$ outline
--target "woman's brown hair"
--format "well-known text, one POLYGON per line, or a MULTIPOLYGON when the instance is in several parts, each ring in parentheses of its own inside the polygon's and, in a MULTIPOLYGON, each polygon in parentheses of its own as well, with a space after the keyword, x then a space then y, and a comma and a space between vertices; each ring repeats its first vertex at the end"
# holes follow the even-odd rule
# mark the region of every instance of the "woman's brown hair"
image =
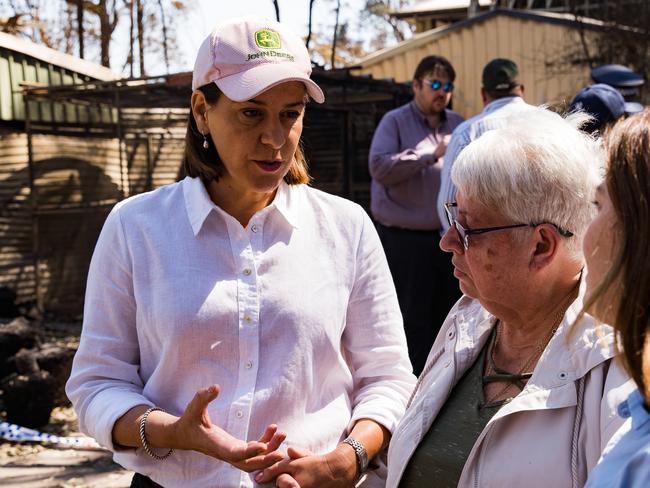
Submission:
MULTIPOLYGON (((224 168, 215 146, 209 134, 205 136, 208 142, 208 147, 204 149, 204 135, 199 131, 191 111, 190 111, 185 139, 185 145, 183 163, 186 174, 191 177, 199 177, 206 184, 212 181, 218 181, 222 175, 224 168)), ((284 178, 285 182, 291 185, 309 183, 311 180, 306 159, 300 143, 299 143, 288 171, 284 178)), ((214 105, 222 94, 216 84, 212 83, 198 88, 203 94, 208 104, 214 105)))
POLYGON ((650 327, 650 268, 648 261, 650 254, 650 108, 641 113, 616 123, 605 136, 608 165, 605 182, 618 222, 616 237, 615 255, 610 269, 585 305, 585 309, 591 309, 596 302, 603 300, 608 289, 615 286, 618 293, 618 303, 613 304, 615 321, 613 325, 618 332, 627 369, 646 399, 646 404, 650 399, 650 378, 644 378, 644 347, 650 327))

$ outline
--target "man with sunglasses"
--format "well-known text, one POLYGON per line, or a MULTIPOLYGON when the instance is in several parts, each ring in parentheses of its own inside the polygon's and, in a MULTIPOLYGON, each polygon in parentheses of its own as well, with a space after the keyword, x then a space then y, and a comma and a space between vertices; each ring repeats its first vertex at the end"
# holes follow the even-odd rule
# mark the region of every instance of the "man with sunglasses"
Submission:
POLYGON ((454 131, 446 154, 441 177, 440 190, 438 194, 437 207, 438 214, 445 232, 449 227, 445 213, 444 204, 455 200, 456 188, 451 180, 451 170, 460 153, 469 143, 478 138, 487 131, 503 127, 507 116, 521 110, 533 108, 523 100, 524 92, 524 87, 521 81, 517 65, 511 59, 497 58, 490 61, 483 69, 481 95, 485 107, 482 112, 464 122, 454 131))
POLYGON ((427 56, 421 60, 415 71, 412 83, 414 97, 411 102, 387 113, 382 119, 374 135, 369 154, 369 169, 372 177, 371 192, 371 208, 393 277, 403 317, 410 357, 416 374, 421 371, 440 324, 460 294, 449 259, 438 247, 441 225, 436 209, 442 163, 452 131, 464 120, 459 114, 448 109, 454 88, 455 72, 450 62, 442 56, 427 56))

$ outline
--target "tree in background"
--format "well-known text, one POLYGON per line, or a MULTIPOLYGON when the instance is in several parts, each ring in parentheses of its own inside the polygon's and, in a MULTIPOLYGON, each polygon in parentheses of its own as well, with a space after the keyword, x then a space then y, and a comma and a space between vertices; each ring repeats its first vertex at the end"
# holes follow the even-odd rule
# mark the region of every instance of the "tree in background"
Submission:
POLYGON ((332 46, 330 60, 330 65, 333 70, 336 66, 336 51, 337 43, 339 36, 339 27, 341 2, 340 0, 336 0, 335 15, 335 22, 333 35, 332 46))
POLYGON ((278 0, 272 0, 272 1, 274 8, 277 22, 280 22, 280 12, 278 0))
POLYGON ((400 42, 408 38, 412 33, 412 28, 408 23, 395 18, 390 14, 411 5, 411 0, 366 0, 365 5, 365 9, 361 13, 360 20, 360 24, 375 31, 370 46, 373 50, 380 49, 395 41, 400 42))
MULTIPOLYGON (((197 7, 197 0, 0 0, 0 30, 25 37, 37 43, 96 62, 132 76, 144 76, 161 67, 161 59, 168 74, 175 64, 181 64, 180 51, 177 42, 177 27, 180 19, 197 7), (117 56, 114 39, 116 31, 127 40, 122 59, 122 49, 117 56)), ((409 23, 393 18, 390 13, 409 5, 412 0, 364 0, 365 9, 360 12, 351 10, 351 0, 320 0, 333 14, 315 20, 313 16, 316 0, 298 0, 309 4, 306 45, 314 55, 314 61, 323 66, 339 67, 354 62, 368 53, 403 40, 412 34, 409 23)), ((280 16, 279 0, 271 0, 277 20, 280 16)))
POLYGON ((359 12, 351 11, 351 2, 342 0, 320 0, 329 7, 332 15, 328 15, 326 19, 333 19, 333 23, 321 22, 317 27, 312 24, 312 14, 315 0, 309 0, 309 12, 308 31, 306 44, 311 53, 314 62, 327 68, 338 68, 355 62, 369 53, 405 39, 411 36, 412 32, 409 23, 392 18, 389 14, 397 9, 402 8, 409 4, 410 0, 385 1, 375 0, 365 0, 365 10, 359 12))
MULTIPOLYGON (((650 6, 648 0, 637 0, 639 1, 616 2, 607 1, 603 2, 601 8, 590 12, 595 18, 604 21, 604 31, 602 35, 597 37, 595 41, 595 47, 591 51, 587 45, 583 46, 584 61, 592 68, 600 64, 621 64, 629 67, 644 77, 648 82, 650 74, 650 6)), ((577 21, 581 20, 579 8, 581 3, 577 0, 571 0, 572 9, 577 21)))
MULTIPOLYGON (((578 25, 578 39, 570 38, 565 41, 554 58, 545 60, 548 76, 564 72, 572 66, 581 65, 591 68, 604 64, 619 64, 629 67, 641 75, 646 81, 646 86, 650 80, 650 3, 646 0, 629 0, 625 2, 568 0, 563 12, 572 14, 578 25), (601 22, 594 31, 592 22, 588 23, 587 18, 595 19, 601 22)), ((650 101, 650 90, 646 89, 644 95, 645 102, 650 101)))
POLYGON ((194 6, 195 0, 7 0, 0 3, 0 30, 25 37, 37 43, 111 67, 111 55, 112 35, 119 26, 128 24, 130 30, 128 52, 121 71, 129 67, 130 75, 146 76, 145 59, 163 57, 165 70, 169 73, 171 62, 181 56, 175 40, 177 15, 194 6))
MULTIPOLYGON (((592 68, 602 64, 621 64, 629 67, 641 75, 650 82, 650 0, 624 0, 619 1, 603 0, 495 0, 494 7, 521 9, 548 10, 559 13, 567 13, 572 15, 578 24, 582 26, 579 32, 579 40, 571 39, 559 51, 555 59, 545 61, 551 74, 564 70, 571 65, 585 65, 592 68), (592 29, 587 29, 587 19, 595 19, 603 23, 595 36, 592 29)), ((650 90, 646 90, 646 99, 650 100, 650 90)))
POLYGON ((310 49, 310 44, 313 32, 313 7, 315 0, 309 0, 308 17, 308 31, 305 44, 306 44, 307 49, 310 49))
POLYGON ((65 26, 69 22, 64 22, 61 18, 67 18, 69 11, 65 3, 56 2, 60 4, 56 6, 45 0, 6 0, 0 4, 0 30, 14 35, 21 35, 33 41, 64 52, 72 47, 66 45, 65 35, 68 31, 65 26))

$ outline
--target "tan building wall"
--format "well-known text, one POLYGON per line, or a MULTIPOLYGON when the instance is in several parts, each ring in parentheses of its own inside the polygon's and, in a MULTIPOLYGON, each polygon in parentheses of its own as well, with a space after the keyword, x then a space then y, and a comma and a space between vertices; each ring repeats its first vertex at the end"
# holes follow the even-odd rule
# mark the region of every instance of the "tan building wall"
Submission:
MULTIPOLYGON (((518 64, 525 89, 525 98, 529 103, 559 106, 570 101, 577 91, 590 82, 589 68, 585 64, 575 65, 570 62, 571 55, 580 52, 582 44, 579 31, 576 27, 571 27, 568 22, 550 22, 522 18, 501 13, 500 15, 490 15, 484 20, 468 21, 420 34, 396 47, 372 55, 359 62, 361 74, 369 74, 376 78, 393 78, 399 82, 410 81, 419 60, 425 56, 433 54, 443 55, 451 61, 457 73, 453 103, 453 109, 468 117, 480 112, 483 106, 480 94, 482 68, 490 60, 497 57, 508 57, 518 64)), ((587 46, 591 44, 595 31, 584 30, 587 46)))

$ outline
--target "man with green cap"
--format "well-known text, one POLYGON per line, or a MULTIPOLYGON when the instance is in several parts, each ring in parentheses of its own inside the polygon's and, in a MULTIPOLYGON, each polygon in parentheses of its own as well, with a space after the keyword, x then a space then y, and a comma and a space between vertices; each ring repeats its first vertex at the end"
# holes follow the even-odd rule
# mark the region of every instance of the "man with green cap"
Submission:
POLYGON ((451 179, 451 170, 456 159, 461 152, 469 143, 478 138, 487 131, 505 126, 507 116, 517 111, 530 109, 532 107, 523 100, 524 87, 520 80, 518 67, 511 59, 497 58, 490 61, 483 69, 481 94, 484 105, 482 112, 459 125, 453 132, 444 160, 441 176, 441 180, 437 203, 437 209, 444 232, 448 230, 449 225, 445 215, 445 203, 455 201, 456 189, 451 179))

